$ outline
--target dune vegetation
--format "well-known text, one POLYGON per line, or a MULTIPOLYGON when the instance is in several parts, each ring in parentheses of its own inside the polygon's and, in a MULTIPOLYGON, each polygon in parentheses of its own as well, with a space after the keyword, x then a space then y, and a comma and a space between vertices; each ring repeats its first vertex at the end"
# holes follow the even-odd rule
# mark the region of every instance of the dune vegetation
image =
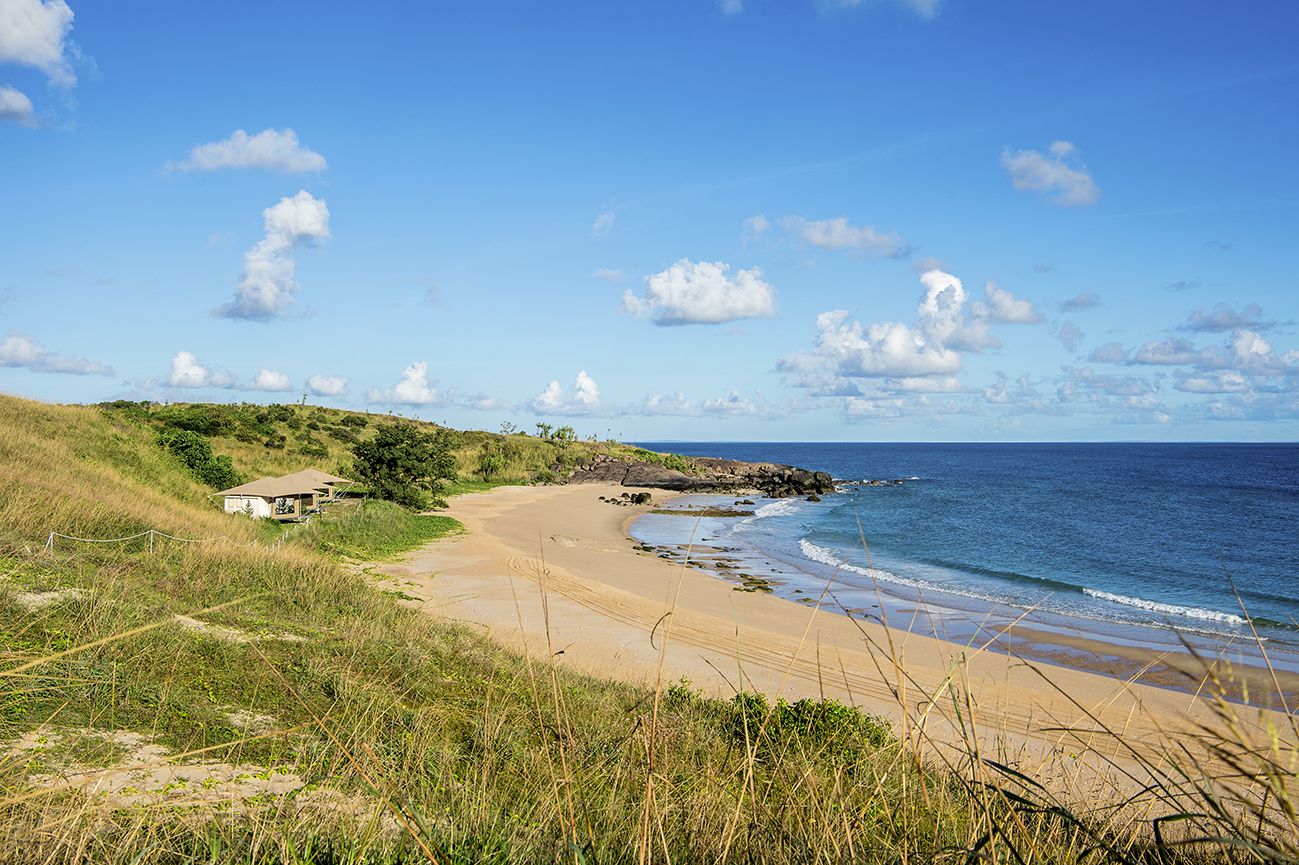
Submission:
MULTIPOLYGON (((387 419, 305 406, 56 406, 0 396, 0 861, 17 863, 786 862, 1271 862, 1296 860, 1295 727, 1289 714, 1260 738, 1227 700, 1217 701, 1221 723, 1198 741, 1131 750, 1117 766, 1137 780, 1129 801, 1080 803, 1057 794, 1056 779, 1007 766, 979 750, 972 730, 965 749, 932 748, 919 722, 899 728, 834 701, 770 702, 759 694, 707 699, 682 682, 637 687, 576 675, 556 661, 511 653, 472 628, 410 610, 376 584, 363 564, 460 529, 453 521, 370 500, 334 507, 326 517, 289 530, 221 513, 200 473, 159 439, 164 430, 193 431, 242 478, 313 467, 348 475, 350 446, 387 419), (109 544, 50 538, 51 533, 87 539, 131 538, 109 544)), ((457 493, 498 483, 543 481, 559 467, 623 445, 483 433, 456 433, 457 493)), ((956 676, 942 699, 958 707, 968 698, 956 676)), ((926 694, 903 698, 912 717, 924 710, 926 694)))

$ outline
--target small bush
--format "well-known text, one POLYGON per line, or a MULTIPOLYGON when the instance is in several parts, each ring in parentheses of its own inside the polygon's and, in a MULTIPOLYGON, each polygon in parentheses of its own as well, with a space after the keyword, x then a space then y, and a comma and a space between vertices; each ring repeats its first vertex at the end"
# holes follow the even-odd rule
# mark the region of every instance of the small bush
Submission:
POLYGON ((193 476, 205 484, 220 489, 236 486, 241 482, 241 478, 235 470, 229 455, 214 456, 209 442, 197 433, 187 430, 165 430, 158 436, 158 445, 179 458, 186 466, 193 476))

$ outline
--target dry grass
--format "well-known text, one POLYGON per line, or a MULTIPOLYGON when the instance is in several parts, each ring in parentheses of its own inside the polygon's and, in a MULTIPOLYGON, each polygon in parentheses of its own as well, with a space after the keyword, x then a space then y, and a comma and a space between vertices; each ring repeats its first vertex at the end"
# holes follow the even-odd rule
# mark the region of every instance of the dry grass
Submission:
MULTIPOLYGON (((0 397, 0 861, 20 863, 665 862, 1279 862, 1296 860, 1295 718, 1215 699, 1216 716, 1192 739, 1133 742, 1121 730, 1075 729, 1079 752, 1117 777, 1128 798, 1087 801, 1079 764, 1012 767, 973 723, 972 695, 958 666, 937 694, 917 687, 890 646, 875 646, 882 676, 894 684, 905 723, 891 728, 852 709, 822 703, 782 708, 749 694, 739 701, 706 700, 681 682, 638 688, 571 674, 554 657, 542 663, 502 650, 474 631, 409 611, 306 543, 267 545, 254 523, 217 512, 200 488, 153 445, 151 430, 91 409, 53 407, 0 397), (69 547, 52 562, 40 549, 50 529, 102 537, 153 527, 184 536, 227 536, 227 542, 191 545, 69 547), (35 610, 16 601, 23 592, 67 592, 35 610), (181 626, 178 614, 210 624, 207 630, 181 626)), ((670 614, 655 639, 671 640, 670 614)))

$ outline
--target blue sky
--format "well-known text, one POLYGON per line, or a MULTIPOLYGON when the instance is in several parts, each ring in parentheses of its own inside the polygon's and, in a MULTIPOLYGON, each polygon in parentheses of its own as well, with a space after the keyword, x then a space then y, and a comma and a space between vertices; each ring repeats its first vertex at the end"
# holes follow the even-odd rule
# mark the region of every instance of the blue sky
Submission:
POLYGON ((537 4, 396 3, 360 10, 331 3, 224 4, 0 0, 0 390, 50 401, 298 401, 393 412, 469 427, 570 423, 582 433, 625 438, 838 440, 1195 439, 1293 440, 1299 437, 1299 63, 1292 52, 1299 11, 1293 3, 1058 3, 956 0, 770 0, 537 4))

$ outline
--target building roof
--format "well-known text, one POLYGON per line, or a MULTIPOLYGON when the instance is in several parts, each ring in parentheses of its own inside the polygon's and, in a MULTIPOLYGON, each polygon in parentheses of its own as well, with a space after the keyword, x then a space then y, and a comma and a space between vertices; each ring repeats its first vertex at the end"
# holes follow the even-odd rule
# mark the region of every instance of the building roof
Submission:
POLYGON ((311 468, 283 476, 281 479, 310 482, 315 484, 317 489, 344 483, 351 483, 350 480, 311 468))
POLYGON ((291 476, 261 478, 220 492, 215 495, 230 496, 245 495, 270 498, 284 496, 314 494, 320 486, 316 483, 291 476))

